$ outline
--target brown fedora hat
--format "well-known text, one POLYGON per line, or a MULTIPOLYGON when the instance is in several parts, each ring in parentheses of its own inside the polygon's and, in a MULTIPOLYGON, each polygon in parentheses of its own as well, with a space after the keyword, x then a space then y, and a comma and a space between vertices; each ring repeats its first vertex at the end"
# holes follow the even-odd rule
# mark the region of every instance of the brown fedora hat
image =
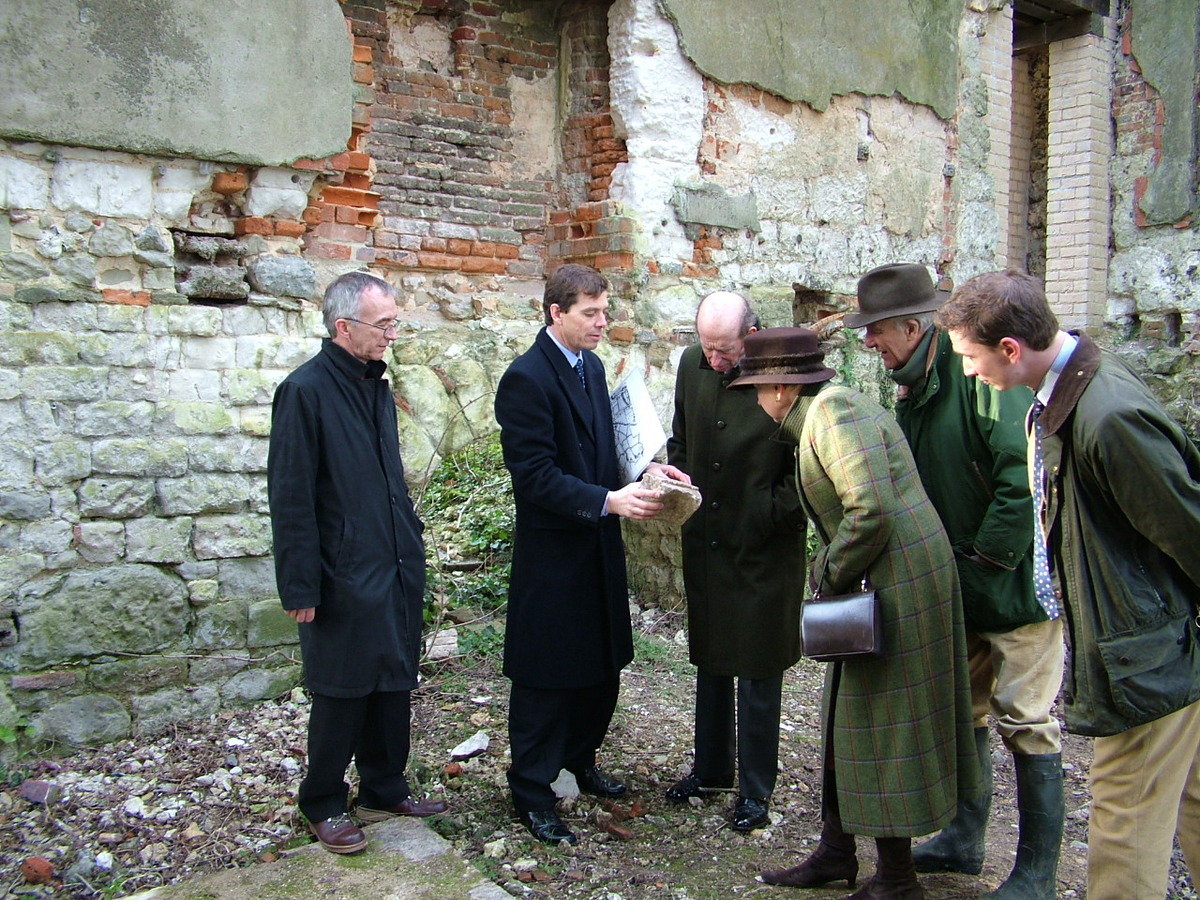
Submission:
POLYGON ((945 301, 948 295, 938 290, 924 265, 905 263, 893 263, 874 268, 861 277, 857 285, 858 313, 846 313, 843 319, 845 326, 854 328, 863 327, 884 319, 928 312, 938 309, 945 301))
POLYGON ((730 387, 746 386, 756 384, 816 383, 830 380, 837 373, 823 364, 825 353, 820 347, 816 333, 808 329, 792 327, 777 327, 750 333, 744 340, 744 355, 740 364, 741 375, 731 383, 730 387))

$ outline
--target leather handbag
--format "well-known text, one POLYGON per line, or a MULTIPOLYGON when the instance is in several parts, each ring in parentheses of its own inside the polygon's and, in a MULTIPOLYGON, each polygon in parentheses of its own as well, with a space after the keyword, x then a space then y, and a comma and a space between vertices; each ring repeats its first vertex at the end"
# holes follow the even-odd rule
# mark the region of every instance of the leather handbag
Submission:
POLYGON ((842 595, 825 595, 818 589, 812 598, 803 600, 801 608, 801 626, 802 652, 808 658, 819 661, 833 661, 878 658, 883 656, 882 623, 878 597, 864 575, 860 591, 842 595))

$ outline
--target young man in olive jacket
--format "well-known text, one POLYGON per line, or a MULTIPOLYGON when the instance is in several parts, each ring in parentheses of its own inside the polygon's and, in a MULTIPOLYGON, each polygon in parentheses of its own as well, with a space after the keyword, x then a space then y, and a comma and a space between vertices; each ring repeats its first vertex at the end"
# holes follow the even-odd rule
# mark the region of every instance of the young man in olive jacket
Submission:
POLYGON ((720 290, 703 298, 695 318, 699 343, 685 350, 678 366, 672 434, 667 445, 669 461, 688 473, 703 495, 703 504, 682 527, 682 563, 687 602, 690 661, 697 667, 693 771, 666 791, 669 798, 680 802, 709 790, 733 787, 736 761, 739 796, 731 826, 746 832, 767 825, 769 800, 776 782, 783 673, 799 659, 799 608, 803 593, 806 523, 795 484, 795 459, 791 446, 772 439, 779 426, 762 411, 753 392, 727 389, 737 375, 746 336, 757 330, 757 321, 744 296, 720 290))
POLYGON ((1063 692, 1067 729, 1094 738, 1088 848, 1088 900, 1161 900, 1166 891, 1173 838, 1177 835, 1193 878, 1200 876, 1200 611, 1200 450, 1126 363, 1082 334, 1061 331, 1037 279, 1009 270, 976 276, 961 287, 938 315, 968 373, 1002 391, 1022 385, 1035 390, 1036 400, 1028 418, 1030 477, 1048 547, 1054 585, 1065 604, 1069 658, 1063 692))
POLYGON ((325 292, 323 314, 329 336, 318 355, 292 372, 276 389, 267 465, 269 498, 278 592, 286 613, 298 622, 305 683, 312 696, 308 730, 308 767, 299 789, 299 807, 322 846, 333 853, 354 853, 367 845, 365 834, 347 814, 346 768, 354 757, 360 777, 357 813, 365 823, 400 815, 426 816, 446 810, 444 802, 412 797, 405 774, 409 753, 410 692, 417 684, 425 575, 422 529, 409 497, 400 455, 395 406, 382 357, 395 337, 397 306, 390 284, 358 271, 338 277, 325 292))
POLYGON ((1054 900, 1064 815, 1060 725, 1051 711, 1061 685, 1064 660, 1061 617, 1050 618, 1035 594, 1033 574, 1033 517, 1026 465, 1024 418, 1033 398, 1025 387, 1002 393, 965 375, 947 334, 933 325, 934 312, 945 299, 922 264, 897 263, 877 267, 860 278, 857 290, 858 312, 845 315, 846 327, 865 327, 865 345, 877 352, 899 390, 895 414, 911 448, 923 484, 952 541, 962 590, 977 754, 983 778, 980 795, 960 802, 955 819, 933 839, 913 849, 918 872, 955 871, 978 875, 982 868, 993 786, 987 717, 991 712, 996 730, 1015 760, 1020 830, 1015 868, 998 890, 984 896, 993 900, 1054 900))

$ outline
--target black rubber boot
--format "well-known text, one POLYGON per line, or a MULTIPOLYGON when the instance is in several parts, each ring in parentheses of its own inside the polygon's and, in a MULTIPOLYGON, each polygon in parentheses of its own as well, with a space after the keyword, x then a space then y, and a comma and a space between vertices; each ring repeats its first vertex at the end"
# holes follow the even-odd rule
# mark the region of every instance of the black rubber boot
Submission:
POLYGON ((1015 865, 1007 880, 995 891, 985 895, 981 900, 1055 900, 1058 862, 1062 839, 1065 814, 1061 754, 1046 754, 1028 755, 1014 754, 1017 780, 1017 796, 1019 816, 1019 838, 1015 865))
POLYGON ((981 776, 982 793, 974 799, 959 803, 954 819, 934 838, 914 848, 912 855, 918 872, 958 872, 975 875, 981 872, 984 860, 986 831, 991 806, 993 789, 993 774, 988 729, 978 727, 973 730, 981 776))

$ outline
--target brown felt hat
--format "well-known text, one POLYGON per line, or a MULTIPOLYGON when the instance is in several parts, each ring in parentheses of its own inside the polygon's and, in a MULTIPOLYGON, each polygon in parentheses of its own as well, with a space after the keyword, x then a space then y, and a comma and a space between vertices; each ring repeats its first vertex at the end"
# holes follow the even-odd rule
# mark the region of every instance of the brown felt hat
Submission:
POLYGON ((858 313, 846 313, 843 319, 845 326, 854 328, 863 327, 884 319, 918 314, 935 310, 942 306, 949 294, 938 290, 924 265, 905 263, 893 263, 874 268, 861 277, 857 285, 858 313))
POLYGON ((746 386, 758 384, 818 383, 834 378, 835 371, 823 364, 825 353, 820 347, 816 333, 808 329, 792 327, 768 328, 749 334, 744 341, 744 355, 740 364, 741 375, 731 383, 730 387, 746 386))

